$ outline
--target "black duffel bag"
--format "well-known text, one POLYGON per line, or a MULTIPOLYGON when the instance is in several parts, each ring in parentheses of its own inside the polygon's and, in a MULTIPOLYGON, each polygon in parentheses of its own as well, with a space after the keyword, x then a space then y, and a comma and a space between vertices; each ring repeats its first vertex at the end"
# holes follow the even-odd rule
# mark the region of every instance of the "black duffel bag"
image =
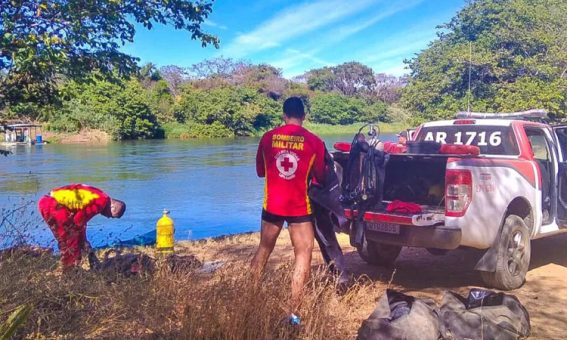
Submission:
POLYGON ((498 340, 517 339, 528 337, 531 329, 528 312, 515 296, 487 290, 477 289, 472 289, 467 298, 453 292, 445 292, 439 314, 439 318, 442 336, 446 339, 493 339, 498 340))
POLYGON ((384 340, 388 339, 421 340, 435 340, 439 338, 440 334, 440 327, 435 302, 428 299, 418 299, 393 290, 388 289, 384 295, 380 299, 377 306, 374 311, 367 320, 364 320, 358 331, 357 340, 384 340))

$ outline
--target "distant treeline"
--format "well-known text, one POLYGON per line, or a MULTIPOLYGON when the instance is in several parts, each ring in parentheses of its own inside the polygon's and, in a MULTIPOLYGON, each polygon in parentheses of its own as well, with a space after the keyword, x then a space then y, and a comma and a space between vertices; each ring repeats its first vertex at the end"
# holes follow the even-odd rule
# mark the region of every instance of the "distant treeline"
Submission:
POLYGON ((383 75, 377 75, 368 67, 355 62, 308 72, 302 79, 288 80, 283 78, 280 70, 270 65, 258 65, 221 57, 204 61, 189 68, 183 68, 171 65, 159 68, 152 64, 142 66, 137 77, 110 82, 93 76, 88 82, 65 81, 60 84, 61 101, 59 105, 44 106, 40 109, 25 104, 11 109, 46 122, 50 130, 65 132, 76 132, 82 129, 103 129, 117 139, 156 138, 165 136, 181 138, 242 136, 255 135, 281 123, 282 103, 288 96, 299 96, 303 98, 309 111, 310 122, 342 125, 370 121, 389 122, 388 104, 398 100, 403 82, 400 78, 383 75))
POLYGON ((46 122, 49 129, 65 132, 76 132, 82 129, 102 129, 117 139, 175 137, 179 138, 257 135, 281 122, 281 103, 289 96, 300 96, 306 102, 310 122, 334 125, 343 125, 371 121, 389 122, 407 120, 410 125, 426 120, 452 117, 456 111, 471 109, 477 111, 510 111, 537 108, 547 109, 556 120, 564 120, 567 116, 567 1, 561 0, 473 0, 446 24, 439 27, 438 38, 414 58, 407 61, 409 76, 397 77, 375 72, 369 67, 354 61, 335 66, 311 70, 300 76, 289 80, 282 77, 281 70, 266 64, 255 64, 223 57, 203 61, 188 68, 171 65, 158 68, 152 63, 141 66, 134 77, 104 77, 95 70, 86 78, 60 77, 54 92, 37 92, 34 97, 47 96, 46 100, 24 100, 12 102, 4 107, 1 118, 25 117, 46 122))

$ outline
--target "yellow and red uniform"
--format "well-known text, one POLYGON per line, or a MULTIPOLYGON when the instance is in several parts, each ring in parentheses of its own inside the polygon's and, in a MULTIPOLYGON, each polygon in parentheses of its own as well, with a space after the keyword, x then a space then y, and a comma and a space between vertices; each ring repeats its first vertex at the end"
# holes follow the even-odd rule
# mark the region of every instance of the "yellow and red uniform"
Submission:
POLYGON ((79 264, 81 259, 81 251, 85 245, 86 237, 86 230, 87 222, 96 215, 109 209, 111 198, 98 188, 82 184, 72 184, 52 190, 49 194, 44 196, 40 199, 38 204, 40 212, 43 218, 49 226, 57 241, 61 254, 61 260, 64 267, 67 267, 79 264))
POLYGON ((301 126, 289 124, 271 130, 264 134, 259 144, 256 160, 257 173, 259 177, 265 177, 264 201, 263 210, 274 215, 291 217, 312 215, 311 206, 307 192, 311 175, 320 183, 323 183, 325 165, 324 161, 325 153, 325 147, 322 140, 301 126))

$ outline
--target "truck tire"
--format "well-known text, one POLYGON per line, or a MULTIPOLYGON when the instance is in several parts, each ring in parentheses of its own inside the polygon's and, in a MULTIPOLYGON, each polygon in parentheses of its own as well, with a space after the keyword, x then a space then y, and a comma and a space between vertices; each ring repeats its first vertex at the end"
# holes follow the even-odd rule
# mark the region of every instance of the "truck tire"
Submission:
POLYGON ((518 288, 524 283, 526 274, 529 267, 531 251, 530 238, 530 231, 523 219, 516 215, 509 215, 505 220, 497 247, 496 272, 491 272, 481 271, 481 277, 486 284, 491 287, 503 290, 509 290, 518 288))
POLYGON ((368 240, 364 236, 362 246, 357 248, 359 255, 363 260, 369 264, 388 267, 392 266, 395 261, 401 252, 402 246, 391 245, 379 243, 374 241, 368 240))

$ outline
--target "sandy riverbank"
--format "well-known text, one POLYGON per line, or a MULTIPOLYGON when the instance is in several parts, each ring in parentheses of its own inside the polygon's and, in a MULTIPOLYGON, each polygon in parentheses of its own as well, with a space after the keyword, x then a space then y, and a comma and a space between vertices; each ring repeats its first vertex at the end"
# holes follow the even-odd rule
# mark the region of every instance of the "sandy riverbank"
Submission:
POLYGON ((103 131, 99 130, 83 130, 78 133, 57 133, 50 131, 43 131, 43 139, 51 143, 64 144, 106 144, 112 141, 111 136, 107 133, 103 131))

